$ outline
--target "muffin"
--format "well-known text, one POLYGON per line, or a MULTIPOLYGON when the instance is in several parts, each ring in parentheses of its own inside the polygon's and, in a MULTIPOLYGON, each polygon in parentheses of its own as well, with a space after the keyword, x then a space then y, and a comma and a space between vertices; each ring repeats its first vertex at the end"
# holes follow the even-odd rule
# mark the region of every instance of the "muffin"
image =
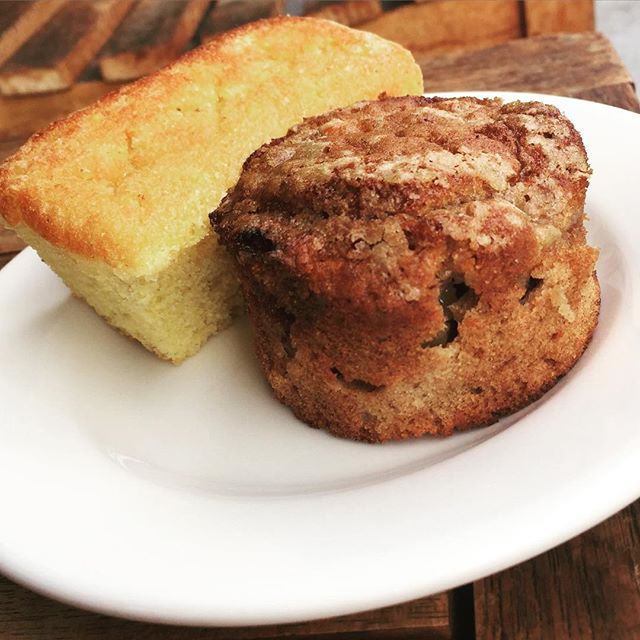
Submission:
POLYGON ((597 251, 585 242, 584 205, 590 170, 582 140, 573 125, 554 107, 537 102, 513 102, 467 98, 444 99, 409 96, 365 102, 308 119, 248 157, 238 183, 211 216, 212 223, 234 260, 254 330, 258 358, 276 397, 310 425, 350 439, 379 442, 431 434, 445 436, 459 430, 489 424, 537 399, 574 365, 586 347, 597 323, 600 295, 595 269, 597 251))

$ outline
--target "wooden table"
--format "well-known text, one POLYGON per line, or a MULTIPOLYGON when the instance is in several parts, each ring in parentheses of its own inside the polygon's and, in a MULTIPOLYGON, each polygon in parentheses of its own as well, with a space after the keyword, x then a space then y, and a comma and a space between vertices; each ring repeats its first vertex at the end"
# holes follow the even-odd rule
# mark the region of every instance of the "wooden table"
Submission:
MULTIPOLYGON (((41 640, 128 639, 191 640, 279 638, 309 639, 412 638, 448 640, 640 640, 640 500, 588 532, 528 562, 450 592, 367 613, 302 624, 252 628, 216 629, 170 627, 132 622, 85 612, 43 598, 0 576, 0 640, 20 639, 41 640)), ((426 91, 465 90, 509 90, 532 91, 585 98, 640 112, 640 106, 631 79, 609 42, 595 33, 527 38, 472 52, 455 54, 422 60, 426 91)), ((31 98, 0 102, 0 130, 12 113, 19 121, 22 135, 30 121, 40 123, 44 115, 64 112, 65 97, 53 97, 54 104, 39 104, 31 98)), ((23 247, 10 232, 0 232, 0 267, 23 247)), ((22 139, 10 136, 8 126, 3 140, 0 136, 0 154, 6 154, 16 147, 22 139)))

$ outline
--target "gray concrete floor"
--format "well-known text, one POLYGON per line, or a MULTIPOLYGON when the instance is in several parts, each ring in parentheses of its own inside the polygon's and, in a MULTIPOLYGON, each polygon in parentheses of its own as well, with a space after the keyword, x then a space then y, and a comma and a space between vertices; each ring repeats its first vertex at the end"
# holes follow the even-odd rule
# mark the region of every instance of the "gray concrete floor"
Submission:
POLYGON ((640 89, 640 0, 596 0, 595 4, 596 16, 596 29, 606 35, 613 43, 636 83, 636 88, 640 89))

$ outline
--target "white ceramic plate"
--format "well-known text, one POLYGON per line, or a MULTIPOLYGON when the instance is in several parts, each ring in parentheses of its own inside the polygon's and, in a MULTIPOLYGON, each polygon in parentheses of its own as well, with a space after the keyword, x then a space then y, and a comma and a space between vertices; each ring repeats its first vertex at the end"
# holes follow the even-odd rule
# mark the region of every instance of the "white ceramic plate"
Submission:
MULTIPOLYGON (((640 375, 639 216, 640 116, 584 101, 537 96, 558 106, 573 120, 585 139, 594 172, 588 200, 590 239, 602 249, 598 268, 603 294, 601 321, 590 348, 568 377, 536 405, 492 427, 452 437, 377 446, 347 442, 306 427, 273 399, 256 366, 248 327, 242 322, 213 340, 197 356, 178 367, 164 364, 108 327, 89 308, 78 302, 29 249, 0 272, 0 570, 39 591, 83 607, 134 618, 177 623, 227 625, 285 622, 342 614, 407 600, 447 589, 518 563, 585 530, 640 496, 640 432, 637 407, 640 375)), ((529 95, 502 94, 505 99, 536 99, 529 95)))

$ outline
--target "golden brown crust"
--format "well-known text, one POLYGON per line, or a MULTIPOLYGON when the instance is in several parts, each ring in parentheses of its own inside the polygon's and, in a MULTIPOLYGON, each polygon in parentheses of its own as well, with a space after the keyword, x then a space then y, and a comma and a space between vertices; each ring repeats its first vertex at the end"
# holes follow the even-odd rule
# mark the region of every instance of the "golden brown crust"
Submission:
POLYGON ((583 206, 590 171, 579 133, 554 107, 537 103, 513 103, 469 98, 444 100, 409 97, 362 104, 311 119, 255 153, 246 163, 241 179, 211 219, 238 264, 242 287, 255 328, 258 356, 277 397, 309 423, 346 437, 375 441, 412 437, 426 433, 448 435, 454 430, 489 423, 538 397, 574 364, 588 342, 597 320, 600 294, 593 270, 597 252, 585 244, 583 206))
POLYGON ((267 138, 282 134, 287 127, 304 115, 376 95, 381 91, 397 94, 421 91, 421 75, 409 53, 394 43, 323 20, 283 17, 256 22, 219 36, 162 70, 105 96, 95 104, 53 124, 31 138, 21 150, 0 167, 0 214, 11 227, 23 222, 53 244, 87 258, 102 260, 112 266, 147 273, 163 268, 178 250, 198 242, 208 231, 206 215, 237 176, 236 155, 240 161, 267 138), (352 61, 352 72, 329 73, 335 59, 352 61), (382 59, 392 65, 389 77, 382 77, 382 59), (318 96, 309 89, 316 83, 318 96))

